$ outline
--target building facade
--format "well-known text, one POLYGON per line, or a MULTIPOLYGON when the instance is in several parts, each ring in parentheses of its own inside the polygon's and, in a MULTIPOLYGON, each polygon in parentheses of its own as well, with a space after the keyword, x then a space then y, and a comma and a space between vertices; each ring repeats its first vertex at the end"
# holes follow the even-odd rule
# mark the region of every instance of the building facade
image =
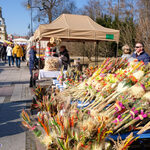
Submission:
POLYGON ((4 18, 2 16, 2 8, 0 6, 0 40, 4 41, 5 39, 6 41, 6 27, 4 18))

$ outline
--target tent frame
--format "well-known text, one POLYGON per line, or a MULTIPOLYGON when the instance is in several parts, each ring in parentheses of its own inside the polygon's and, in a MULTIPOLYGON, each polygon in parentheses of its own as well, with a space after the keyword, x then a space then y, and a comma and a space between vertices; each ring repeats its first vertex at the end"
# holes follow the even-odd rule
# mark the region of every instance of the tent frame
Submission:
MULTIPOLYGON (((84 64, 85 50, 85 42, 87 41, 92 42, 96 42, 95 51, 95 65, 98 65, 99 60, 98 59, 99 56, 98 47, 100 41, 98 40, 94 41, 88 40, 72 40, 74 41, 69 40, 65 40, 63 41, 72 42, 83 42, 84 46, 83 51, 83 64, 84 64)), ((40 62, 41 64, 40 59, 40 42, 41 40, 38 41, 39 47, 39 67, 40 69, 41 65, 40 62)), ((117 44, 117 49, 115 58, 116 57, 118 56, 118 43, 115 44, 117 44)), ((36 40, 35 42, 37 42, 36 40)))

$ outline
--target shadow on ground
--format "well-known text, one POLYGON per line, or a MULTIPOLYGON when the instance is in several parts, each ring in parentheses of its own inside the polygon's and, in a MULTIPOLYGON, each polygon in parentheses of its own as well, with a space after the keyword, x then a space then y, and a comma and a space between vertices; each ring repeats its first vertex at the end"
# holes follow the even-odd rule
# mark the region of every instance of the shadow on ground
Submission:
POLYGON ((26 103, 31 103, 31 100, 25 100, 23 101, 11 102, 0 104, 0 109, 1 107, 0 112, 0 137, 8 136, 20 133, 25 131, 25 130, 22 126, 20 116, 20 112, 21 114, 22 109, 26 109, 26 103), (2 108, 1 106, 2 104, 2 108))
POLYGON ((3 67, 4 65, 5 67, 5 63, 1 62, 0 63, 0 73, 4 70, 3 67))
POLYGON ((12 81, 8 82, 0 82, 0 86, 6 85, 17 84, 29 84, 29 80, 27 81, 14 81, 10 82, 12 81))

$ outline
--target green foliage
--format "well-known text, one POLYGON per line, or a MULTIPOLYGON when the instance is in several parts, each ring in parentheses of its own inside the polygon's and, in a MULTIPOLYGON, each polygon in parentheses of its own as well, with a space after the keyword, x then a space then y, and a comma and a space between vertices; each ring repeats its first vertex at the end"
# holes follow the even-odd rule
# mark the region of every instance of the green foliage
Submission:
POLYGON ((112 28, 112 17, 105 14, 105 15, 101 17, 96 19, 96 22, 104 27, 111 28, 112 28))
MULTIPOLYGON (((100 17, 96 19, 96 22, 104 27, 120 30, 120 39, 118 47, 118 56, 121 56, 122 52, 121 49, 123 45, 128 44, 131 48, 131 50, 134 46, 136 37, 136 26, 134 22, 132 17, 128 17, 127 15, 124 19, 119 19, 118 15, 115 15, 115 17, 110 16, 105 14, 100 17)), ((111 57, 116 56, 117 47, 115 42, 105 42, 105 44, 101 45, 100 49, 102 50, 103 48, 103 52, 105 56, 106 57, 111 57)), ((102 52, 101 53, 102 55, 102 52)))

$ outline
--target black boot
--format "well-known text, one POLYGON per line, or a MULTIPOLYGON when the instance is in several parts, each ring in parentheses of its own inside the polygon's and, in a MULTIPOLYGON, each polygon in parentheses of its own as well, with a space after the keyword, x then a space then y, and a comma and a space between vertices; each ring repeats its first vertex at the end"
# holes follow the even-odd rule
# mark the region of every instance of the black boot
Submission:
POLYGON ((31 75, 30 79, 30 83, 29 87, 33 87, 33 81, 31 80, 33 80, 31 75))
POLYGON ((33 79, 32 80, 33 87, 36 87, 36 81, 37 80, 33 79))

